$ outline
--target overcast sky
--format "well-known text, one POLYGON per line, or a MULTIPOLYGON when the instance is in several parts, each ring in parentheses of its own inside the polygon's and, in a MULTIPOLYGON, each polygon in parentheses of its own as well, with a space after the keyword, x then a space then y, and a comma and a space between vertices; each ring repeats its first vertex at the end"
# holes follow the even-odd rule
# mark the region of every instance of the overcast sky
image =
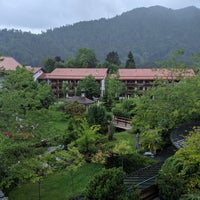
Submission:
POLYGON ((131 10, 138 7, 148 7, 156 5, 160 5, 168 8, 177 9, 183 8, 189 6, 195 6, 200 8, 200 0, 0 0, 0 29, 5 28, 9 29, 11 28, 38 33, 42 30, 43 31, 52 28, 63 26, 68 24, 72 24, 81 21, 86 21, 94 19, 105 18, 110 18, 120 14, 126 11, 131 10))

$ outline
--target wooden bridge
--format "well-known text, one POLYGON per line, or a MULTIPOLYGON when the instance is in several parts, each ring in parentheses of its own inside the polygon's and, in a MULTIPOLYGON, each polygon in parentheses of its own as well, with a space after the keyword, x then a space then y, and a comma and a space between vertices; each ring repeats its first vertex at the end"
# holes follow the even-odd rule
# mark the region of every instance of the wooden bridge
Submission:
POLYGON ((132 126, 131 128, 131 119, 122 117, 118 117, 114 116, 113 121, 113 125, 117 128, 119 128, 127 130, 131 130, 132 126))

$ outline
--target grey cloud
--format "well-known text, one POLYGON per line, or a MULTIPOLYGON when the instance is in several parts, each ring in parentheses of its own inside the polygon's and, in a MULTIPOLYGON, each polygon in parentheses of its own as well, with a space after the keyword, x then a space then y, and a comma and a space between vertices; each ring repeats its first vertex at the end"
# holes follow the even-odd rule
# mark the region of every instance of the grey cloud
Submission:
POLYGON ((52 28, 74 23, 80 21, 90 20, 94 19, 105 18, 109 18, 131 9, 138 7, 147 7, 155 5, 159 5, 171 8, 180 8, 193 5, 199 7, 200 7, 200 1, 198 0, 137 0, 115 0, 111 1, 107 0, 1 0, 0 5, 1 9, 0 16, 0 27, 8 27, 32 29, 37 29, 45 30, 49 28, 52 28))

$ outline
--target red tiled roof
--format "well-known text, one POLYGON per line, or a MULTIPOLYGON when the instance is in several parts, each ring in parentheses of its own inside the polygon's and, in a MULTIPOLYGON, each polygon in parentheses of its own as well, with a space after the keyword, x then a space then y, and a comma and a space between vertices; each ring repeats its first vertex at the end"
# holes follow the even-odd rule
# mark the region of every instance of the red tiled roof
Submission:
POLYGON ((88 76, 91 75, 97 80, 101 80, 106 76, 107 72, 107 68, 56 68, 55 70, 50 73, 45 73, 40 76, 39 79, 52 79, 73 80, 79 80, 83 79, 88 76))
POLYGON ((2 56, 1 58, 0 56, 1 61, 0 59, 0 68, 3 68, 7 71, 11 71, 16 70, 16 68, 17 66, 22 67, 22 65, 13 58, 12 57, 2 56))
POLYGON ((174 70, 174 71, 166 69, 157 69, 153 68, 155 69, 120 69, 118 70, 119 74, 119 79, 122 80, 153 80, 157 78, 164 79, 170 79, 182 76, 187 77, 195 76, 194 75, 194 71, 191 69, 187 69, 184 71, 183 71, 180 69, 174 70))

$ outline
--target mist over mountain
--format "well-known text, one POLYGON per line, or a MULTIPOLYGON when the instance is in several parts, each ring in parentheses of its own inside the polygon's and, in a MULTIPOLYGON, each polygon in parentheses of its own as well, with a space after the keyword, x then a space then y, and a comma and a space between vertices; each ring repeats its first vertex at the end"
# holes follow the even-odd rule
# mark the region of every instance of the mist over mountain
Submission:
POLYGON ((180 49, 185 49, 185 60, 189 62, 189 57, 194 53, 200 52, 200 9, 193 7, 189 7, 182 9, 174 10, 159 6, 154 6, 147 8, 137 8, 110 19, 102 19, 84 22, 80 22, 75 24, 53 29, 38 35, 20 31, 4 29, 0 31, 0 54, 12 56, 23 64, 36 66, 41 64, 41 61, 50 57, 60 56, 63 59, 73 56, 77 53, 78 49, 86 47, 92 49, 100 62, 104 60, 107 54, 111 51, 117 51, 123 64, 127 58, 128 52, 132 50, 136 63, 137 67, 152 67, 155 61, 163 60, 169 56, 173 50, 180 49))

